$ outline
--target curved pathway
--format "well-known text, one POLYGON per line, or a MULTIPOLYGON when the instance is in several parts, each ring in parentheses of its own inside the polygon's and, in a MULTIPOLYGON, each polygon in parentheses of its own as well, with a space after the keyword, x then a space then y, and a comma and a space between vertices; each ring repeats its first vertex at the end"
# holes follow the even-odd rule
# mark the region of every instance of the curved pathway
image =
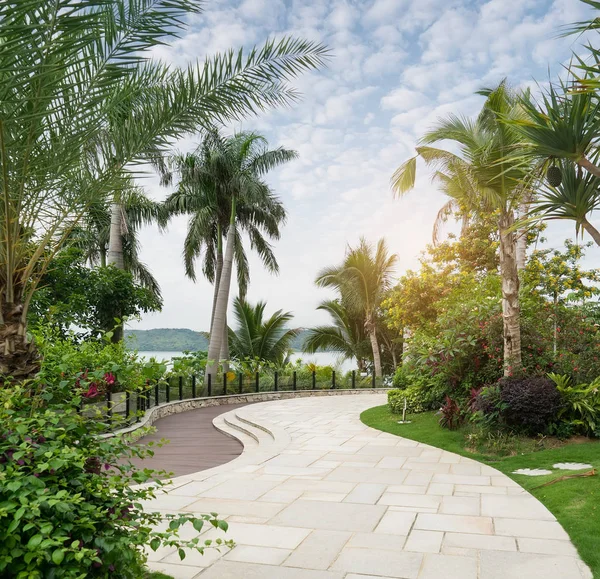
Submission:
MULTIPOLYGON (((169 492, 147 505, 155 511, 217 512, 230 523, 227 536, 238 544, 231 552, 207 551, 204 557, 192 551, 183 562, 171 549, 150 553, 151 567, 173 575, 177 579, 576 579, 589 579, 592 575, 579 558, 568 537, 551 513, 539 502, 502 473, 464 457, 369 428, 359 421, 361 411, 386 401, 382 394, 365 394, 260 403, 223 414, 214 420, 216 427, 239 437, 245 445, 244 454, 226 465, 174 480, 169 492)), ((203 532, 204 539, 226 536, 213 529, 203 532)))
POLYGON ((153 447, 154 455, 143 460, 137 459, 131 461, 140 468, 150 468, 156 470, 163 470, 176 477, 205 470, 231 461, 242 453, 243 447, 239 440, 226 435, 214 428, 212 420, 222 414, 245 406, 245 404, 212 406, 169 416, 158 420, 153 425, 158 431, 141 438, 137 443, 145 445, 151 442, 155 444, 166 438, 170 442, 162 447, 153 447))

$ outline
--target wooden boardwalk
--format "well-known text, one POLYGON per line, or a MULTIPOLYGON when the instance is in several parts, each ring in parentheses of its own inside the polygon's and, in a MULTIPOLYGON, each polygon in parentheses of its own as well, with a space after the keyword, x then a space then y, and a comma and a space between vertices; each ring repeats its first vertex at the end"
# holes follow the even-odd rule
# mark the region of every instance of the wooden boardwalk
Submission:
POLYGON ((159 420, 154 424, 157 432, 141 438, 139 444, 146 444, 151 441, 157 442, 164 438, 171 441, 160 448, 154 447, 154 456, 146 459, 132 461, 140 468, 148 468, 168 471, 173 477, 185 475, 204 470, 229 462, 241 454, 243 447, 240 442, 218 431, 212 424, 212 419, 221 414, 246 405, 238 404, 208 407, 172 415, 159 420))

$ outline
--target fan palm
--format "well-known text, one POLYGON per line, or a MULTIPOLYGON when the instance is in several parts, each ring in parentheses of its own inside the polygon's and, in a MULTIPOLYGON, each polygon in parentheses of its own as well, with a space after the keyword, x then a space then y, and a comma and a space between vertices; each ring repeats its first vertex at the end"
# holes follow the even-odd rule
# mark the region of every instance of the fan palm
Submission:
POLYGON ((376 377, 382 377, 382 368, 380 350, 377 334, 377 313, 386 292, 390 289, 393 270, 397 259, 396 255, 389 255, 386 244, 384 239, 379 240, 375 249, 362 237, 357 247, 348 249, 344 262, 340 266, 325 268, 317 275, 316 284, 321 287, 329 287, 337 289, 350 309, 360 315, 364 321, 364 328, 370 340, 376 377))
MULTIPOLYGON (((518 100, 502 82, 495 90, 481 91, 487 98, 483 110, 475 121, 451 116, 441 122, 421 139, 423 146, 417 147, 417 154, 429 165, 434 167, 434 180, 439 183, 443 192, 467 211, 482 215, 497 214, 500 239, 500 267, 502 279, 503 324, 504 344, 504 370, 506 375, 521 367, 519 284, 516 249, 517 237, 514 230, 515 212, 529 193, 530 164, 514 158, 514 152, 519 143, 519 138, 504 120, 518 118, 521 113, 518 100), (459 153, 455 154, 448 151, 426 146, 449 139, 458 145, 459 153)), ((401 196, 414 187, 416 171, 416 156, 403 164, 396 172, 392 180, 393 191, 401 196)))
POLYGON ((226 319, 234 257, 243 263, 242 274, 242 294, 247 280, 247 263, 240 237, 240 229, 247 231, 252 245, 270 269, 276 271, 277 265, 270 247, 262 235, 261 229, 272 237, 277 237, 279 233, 278 227, 285 215, 282 207, 262 178, 270 169, 296 158, 297 152, 281 148, 270 150, 265 138, 253 133, 241 132, 229 138, 213 137, 205 163, 197 167, 198 179, 209 203, 202 211, 204 223, 196 221, 198 235, 192 230, 186 241, 186 248, 189 260, 197 255, 208 234, 214 234, 214 248, 216 252, 215 283, 215 296, 208 353, 206 375, 215 374, 222 355, 226 356, 223 346, 227 344, 226 319), (220 276, 216 271, 220 252, 223 256, 220 276), (224 252, 222 248, 222 238, 226 233, 226 242, 224 252))
POLYGON ((237 297, 234 301, 234 313, 238 326, 236 330, 228 328, 229 338, 232 357, 240 360, 249 359, 271 362, 282 366, 291 347, 292 340, 298 335, 298 330, 286 328, 287 324, 293 319, 293 315, 289 312, 276 311, 270 318, 265 319, 266 302, 259 302, 253 306, 237 297))
POLYGON ((343 305, 340 300, 328 300, 321 303, 317 309, 327 312, 332 319, 332 325, 326 326, 318 326, 309 330, 303 346, 303 352, 313 354, 320 351, 337 353, 347 360, 356 359, 359 370, 364 371, 366 367, 365 359, 369 358, 369 340, 365 332, 365 326, 363 318, 343 305))
POLYGON ((234 51, 182 69, 152 60, 148 55, 154 46, 166 43, 182 29, 189 14, 200 12, 200 3, 195 0, 29 0, 0 2, 0 308, 0 376, 27 377, 38 370, 36 347, 27 339, 26 322, 31 296, 56 252, 63 246, 70 232, 63 229, 66 222, 76 226, 93 202, 110 198, 112 192, 121 190, 127 168, 144 160, 153 151, 166 148, 172 140, 214 122, 237 119, 271 106, 290 104, 299 96, 286 82, 303 71, 321 66, 328 52, 320 45, 287 38, 244 55, 234 51), (120 123, 110 126, 110 120, 120 114, 120 123))

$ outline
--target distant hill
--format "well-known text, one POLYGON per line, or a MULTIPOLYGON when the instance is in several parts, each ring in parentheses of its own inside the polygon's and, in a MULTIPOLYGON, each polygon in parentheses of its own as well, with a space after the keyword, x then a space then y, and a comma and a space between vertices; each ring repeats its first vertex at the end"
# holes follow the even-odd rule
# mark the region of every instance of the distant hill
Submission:
POLYGON ((208 350, 208 341, 201 333, 188 329, 160 328, 162 329, 142 330, 125 330, 125 338, 132 347, 140 351, 172 351, 176 352, 187 351, 208 350))
MULTIPOLYGON (((188 329, 182 328, 160 328, 162 329, 142 330, 125 330, 125 338, 132 347, 140 351, 171 351, 175 352, 204 350, 208 350, 208 341, 202 333, 188 329)), ((300 329, 300 334, 292 341, 292 349, 298 351, 302 351, 302 346, 306 337, 308 330, 304 329, 300 329)))

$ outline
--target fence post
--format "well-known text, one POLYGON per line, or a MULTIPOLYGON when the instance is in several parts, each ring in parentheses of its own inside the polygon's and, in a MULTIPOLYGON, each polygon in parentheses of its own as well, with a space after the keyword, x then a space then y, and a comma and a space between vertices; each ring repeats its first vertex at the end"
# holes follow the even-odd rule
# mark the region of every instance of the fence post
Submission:
POLYGON ((242 394, 243 392, 243 373, 239 373, 238 379, 239 383, 239 394, 242 394))
POLYGON ((227 393, 227 373, 224 372, 223 375, 223 395, 226 395, 227 393))
POLYGON ((112 417, 111 397, 110 389, 109 391, 107 388, 106 394, 107 414, 109 421, 112 417))
POLYGON ((209 372, 208 377, 207 391, 209 398, 212 394, 212 374, 210 373, 209 372))
POLYGON ((375 389, 377 388, 376 379, 375 369, 374 371, 373 369, 372 380, 372 388, 375 389))
POLYGON ((196 398, 196 377, 194 374, 192 377, 192 398, 196 398))
POLYGON ((356 372, 354 369, 352 372, 352 389, 355 389, 356 387, 356 372))
POLYGON ((130 393, 128 390, 126 393, 125 410, 126 420, 128 420, 130 415, 130 393))
POLYGON ((165 398, 167 403, 171 402, 170 401, 170 380, 169 378, 166 382, 165 391, 165 398))
POLYGON ((179 399, 180 401, 183 400, 183 377, 181 376, 179 376, 178 384, 179 388, 179 399))
POLYGON ((316 372, 314 369, 312 372, 312 389, 315 390, 316 388, 316 372))
POLYGON ((275 371, 274 374, 274 391, 278 391, 278 371, 275 371))
POLYGON ((258 393, 260 391, 259 382, 259 373, 257 370, 255 377, 255 391, 258 393))
POLYGON ((155 406, 158 406, 160 402, 159 395, 159 382, 157 379, 155 386, 155 406))
POLYGON ((297 389, 297 372, 295 371, 293 371, 293 382, 292 387, 293 385, 293 390, 296 391, 297 389))

